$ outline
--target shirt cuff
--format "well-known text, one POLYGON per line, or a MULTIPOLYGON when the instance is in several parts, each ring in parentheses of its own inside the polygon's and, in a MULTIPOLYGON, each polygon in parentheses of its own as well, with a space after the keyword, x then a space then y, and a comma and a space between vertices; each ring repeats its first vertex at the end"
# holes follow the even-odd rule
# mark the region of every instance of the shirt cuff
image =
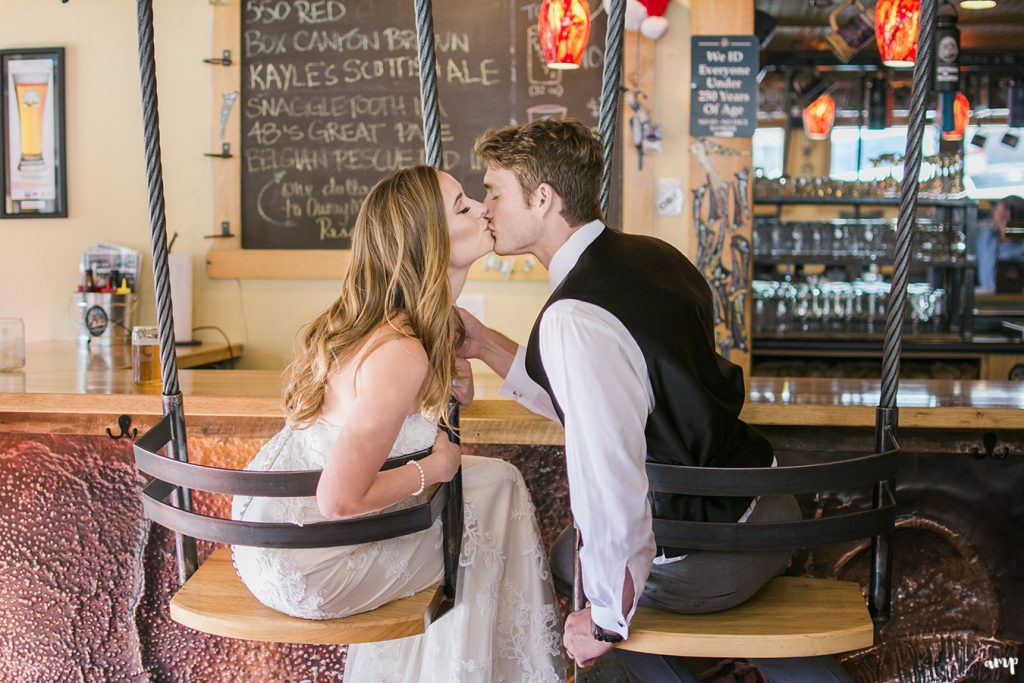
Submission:
POLYGON ((526 371, 525 362, 526 349, 523 345, 518 346, 516 354, 503 382, 499 390, 500 395, 519 401, 523 400, 524 388, 534 384, 526 371))
POLYGON ((525 363, 526 349, 520 345, 499 392, 503 396, 513 399, 531 411, 556 422, 560 421, 549 396, 528 374, 525 363))
POLYGON ((620 635, 623 639, 627 639, 629 634, 629 625, 625 618, 615 609, 608 608, 591 605, 591 620, 598 626, 608 631, 614 632, 620 635))

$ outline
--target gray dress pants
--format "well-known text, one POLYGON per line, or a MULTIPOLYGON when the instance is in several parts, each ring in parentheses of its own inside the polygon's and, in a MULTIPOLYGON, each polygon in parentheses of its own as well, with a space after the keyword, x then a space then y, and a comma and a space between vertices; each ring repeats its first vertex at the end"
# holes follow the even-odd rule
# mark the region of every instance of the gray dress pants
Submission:
MULTIPOLYGON (((784 571, 792 552, 787 550, 764 552, 693 551, 680 560, 666 564, 654 564, 638 604, 678 613, 704 613, 725 610, 747 601, 767 582, 784 571)), ((772 683, 846 683, 852 680, 832 656, 799 658, 749 659, 772 683)), ((697 679, 686 665, 683 658, 635 653, 616 649, 615 653, 632 681, 645 682, 678 681, 697 683, 697 679)), ((754 522, 790 521, 800 519, 800 509, 794 497, 786 495, 761 497, 747 521, 754 522)), ((571 526, 562 531, 552 548, 551 562, 556 581, 563 588, 572 584, 574 531, 571 526)))

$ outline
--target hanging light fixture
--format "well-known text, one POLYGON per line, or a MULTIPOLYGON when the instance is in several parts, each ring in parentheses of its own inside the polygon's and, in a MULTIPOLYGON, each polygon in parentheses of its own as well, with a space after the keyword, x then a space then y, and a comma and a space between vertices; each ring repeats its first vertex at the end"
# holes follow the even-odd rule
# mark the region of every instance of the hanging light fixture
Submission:
POLYGON ((875 9, 875 24, 876 38, 883 64, 890 67, 903 68, 913 66, 916 56, 916 45, 920 13, 920 0, 878 0, 875 9))
POLYGON ((941 123, 941 136, 944 141, 963 141, 970 114, 970 107, 968 99, 962 92, 957 92, 954 98, 951 94, 940 93, 940 103, 939 116, 941 123), (952 100, 952 117, 948 116, 949 107, 947 103, 945 106, 943 102, 948 94, 952 100))
POLYGON ((547 67, 551 69, 575 69, 580 67, 589 36, 590 28, 590 11, 586 0, 543 0, 539 13, 539 39, 547 67))
POLYGON ((960 5, 962 9, 977 10, 990 9, 996 7, 997 3, 996 0, 961 0, 960 5))
POLYGON ((836 111, 836 103, 830 94, 826 93, 820 96, 804 109, 802 115, 805 136, 810 140, 828 140, 834 122, 836 111))

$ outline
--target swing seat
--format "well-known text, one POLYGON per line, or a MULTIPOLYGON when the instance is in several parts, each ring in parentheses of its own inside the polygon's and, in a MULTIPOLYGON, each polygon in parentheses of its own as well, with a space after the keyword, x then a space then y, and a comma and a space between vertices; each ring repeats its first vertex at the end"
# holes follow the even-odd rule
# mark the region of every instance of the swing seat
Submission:
POLYGON ((631 624, 629 638, 618 646, 624 650, 665 655, 718 658, 762 658, 814 656, 839 653, 869 647, 873 644, 873 623, 860 587, 857 583, 833 580, 783 576, 773 579, 752 598, 741 605, 725 611, 705 614, 678 614, 645 607, 638 608, 631 624))
MULTIPOLYGON (((236 639, 303 644, 347 644, 385 641, 424 633, 426 628, 454 607, 463 518, 460 470, 451 481, 438 486, 427 502, 402 510, 348 520, 297 525, 288 523, 254 522, 217 518, 193 513, 189 503, 191 490, 243 496, 314 497, 321 471, 270 472, 223 469, 179 461, 159 454, 171 439, 171 417, 167 415, 134 444, 137 470, 151 478, 142 490, 143 510, 150 520, 180 534, 183 545, 196 537, 222 544, 275 548, 317 548, 362 544, 429 530, 440 517, 443 531, 442 556, 444 575, 441 583, 367 612, 340 619, 308 620, 289 616, 262 605, 250 592, 235 571, 229 548, 217 548, 195 572, 182 569, 187 580, 169 602, 171 619, 198 631, 236 639)), ((431 448, 387 461, 382 469, 391 469, 430 454, 431 448)), ((451 425, 458 425, 457 405, 449 417, 451 425)))
POLYGON ((871 486, 873 505, 862 509, 851 506, 833 514, 812 519, 788 522, 711 523, 655 518, 652 524, 657 545, 664 547, 719 551, 766 551, 806 548, 867 538, 882 538, 872 545, 871 584, 879 610, 873 618, 859 583, 804 577, 775 577, 749 600, 731 609, 707 614, 680 614, 639 606, 630 625, 629 638, 616 646, 627 651, 674 656, 730 658, 772 658, 828 655, 869 647, 873 644, 875 619, 885 620, 888 610, 889 555, 886 536, 894 528, 895 516, 894 485, 899 448, 889 430, 885 443, 891 450, 836 461, 768 468, 704 468, 647 463, 650 491, 684 495, 737 497, 828 492, 871 486))
POLYGON ((429 614, 432 603, 443 599, 443 588, 440 584, 423 590, 409 597, 392 602, 373 610, 344 618, 324 620, 310 620, 289 616, 265 606, 254 597, 240 580, 233 566, 229 549, 223 548, 214 551, 170 601, 170 617, 176 622, 202 632, 244 640, 302 644, 344 644, 377 642, 422 634, 425 630, 425 614, 429 614))

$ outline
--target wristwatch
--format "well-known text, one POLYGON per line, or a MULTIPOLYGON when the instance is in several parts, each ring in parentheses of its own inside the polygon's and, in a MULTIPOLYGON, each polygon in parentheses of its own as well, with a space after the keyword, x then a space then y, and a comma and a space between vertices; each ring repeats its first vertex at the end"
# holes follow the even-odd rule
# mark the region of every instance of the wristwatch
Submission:
POLYGON ((623 641, 623 637, 618 633, 604 629, 592 621, 592 635, 595 640, 610 643, 619 643, 623 641))

